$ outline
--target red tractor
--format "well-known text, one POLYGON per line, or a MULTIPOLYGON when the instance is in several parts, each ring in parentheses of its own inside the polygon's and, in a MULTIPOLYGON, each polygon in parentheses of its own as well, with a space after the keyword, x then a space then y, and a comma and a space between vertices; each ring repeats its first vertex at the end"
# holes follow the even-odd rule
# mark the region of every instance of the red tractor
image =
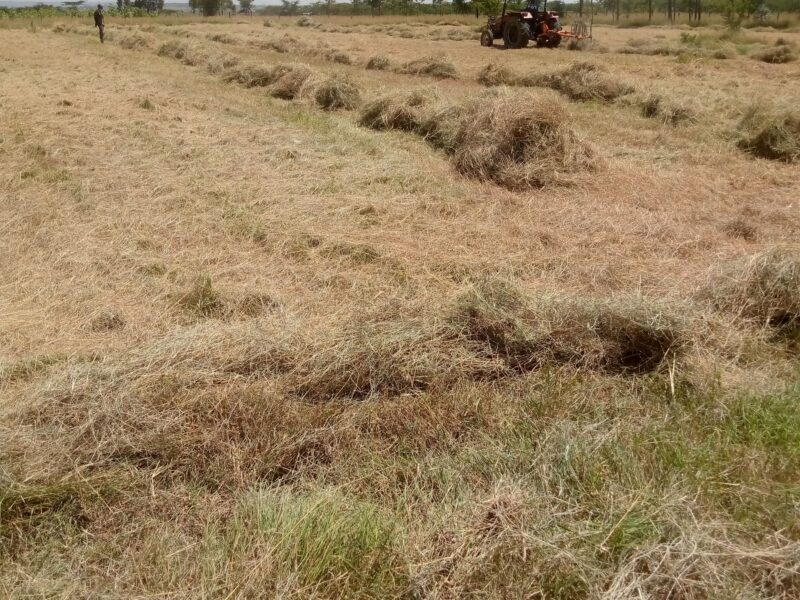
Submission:
POLYGON ((507 0, 503 3, 503 11, 500 17, 489 16, 487 28, 482 32, 480 40, 482 46, 492 46, 495 39, 503 39, 505 46, 513 49, 526 47, 532 39, 538 47, 546 47, 553 48, 558 47, 562 40, 561 26, 558 13, 546 10, 548 4, 545 0, 543 9, 539 11, 539 0, 529 0, 523 11, 506 12, 507 0))

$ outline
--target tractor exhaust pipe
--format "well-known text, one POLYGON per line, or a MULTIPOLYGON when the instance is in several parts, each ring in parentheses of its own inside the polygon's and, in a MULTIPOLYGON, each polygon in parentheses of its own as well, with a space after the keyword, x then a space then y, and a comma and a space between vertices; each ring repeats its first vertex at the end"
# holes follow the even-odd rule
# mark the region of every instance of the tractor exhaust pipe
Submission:
POLYGON ((504 0, 502 14, 501 16, 504 16, 506 13, 507 0, 504 0))

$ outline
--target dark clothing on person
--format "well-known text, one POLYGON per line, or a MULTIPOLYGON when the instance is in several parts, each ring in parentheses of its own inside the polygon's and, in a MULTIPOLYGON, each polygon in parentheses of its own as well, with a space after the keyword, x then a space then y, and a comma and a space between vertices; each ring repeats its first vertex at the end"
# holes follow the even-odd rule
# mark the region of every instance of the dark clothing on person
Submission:
POLYGON ((97 27, 99 31, 99 35, 101 43, 104 43, 104 14, 102 10, 98 8, 94 13, 94 17, 95 27, 97 27))

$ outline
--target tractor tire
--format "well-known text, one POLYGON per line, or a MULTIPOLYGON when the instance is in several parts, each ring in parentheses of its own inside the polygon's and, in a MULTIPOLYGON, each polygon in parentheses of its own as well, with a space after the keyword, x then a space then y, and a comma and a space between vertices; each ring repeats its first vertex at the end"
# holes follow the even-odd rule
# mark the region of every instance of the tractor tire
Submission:
POLYGON ((504 26, 503 36, 506 47, 514 49, 527 47, 531 36, 531 32, 529 24, 518 20, 511 20, 504 26))
POLYGON ((480 42, 481 46, 488 47, 493 46, 494 37, 492 32, 488 28, 481 33, 480 42))

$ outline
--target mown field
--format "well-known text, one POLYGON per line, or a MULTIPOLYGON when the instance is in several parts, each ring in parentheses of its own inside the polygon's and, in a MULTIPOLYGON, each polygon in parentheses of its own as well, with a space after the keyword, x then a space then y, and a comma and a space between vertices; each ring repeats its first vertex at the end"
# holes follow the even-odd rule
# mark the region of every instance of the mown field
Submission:
POLYGON ((800 596, 800 117, 800 34, 791 31, 596 27, 594 44, 513 51, 478 46, 476 26, 454 21, 236 19, 109 21, 104 46, 86 20, 1 31, 0 57, 0 595, 11 598, 208 598, 623 599, 796 598, 800 596))

